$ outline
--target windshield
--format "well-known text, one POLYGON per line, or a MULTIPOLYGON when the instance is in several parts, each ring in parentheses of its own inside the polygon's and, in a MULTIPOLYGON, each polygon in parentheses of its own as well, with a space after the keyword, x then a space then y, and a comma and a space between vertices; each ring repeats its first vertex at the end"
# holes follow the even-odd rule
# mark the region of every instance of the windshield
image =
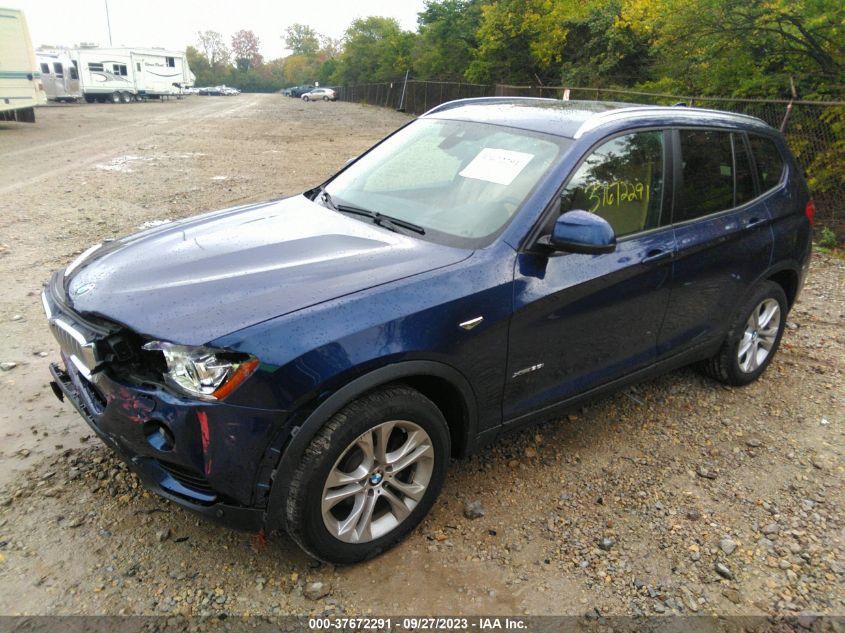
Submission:
POLYGON ((442 243, 470 248, 485 246, 504 228, 554 161, 572 143, 567 139, 483 123, 428 119, 420 119, 401 130, 368 153, 334 178, 325 188, 337 206, 349 205, 415 224, 425 229, 425 237, 442 243))

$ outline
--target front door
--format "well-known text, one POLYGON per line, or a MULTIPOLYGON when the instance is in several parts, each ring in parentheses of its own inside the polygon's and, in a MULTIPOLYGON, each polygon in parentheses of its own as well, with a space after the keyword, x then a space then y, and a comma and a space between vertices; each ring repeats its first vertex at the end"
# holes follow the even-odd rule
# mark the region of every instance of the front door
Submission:
POLYGON ((675 244, 666 204, 668 135, 661 131, 646 131, 617 136, 593 150, 572 174, 561 195, 561 212, 582 208, 606 218, 616 231, 618 243, 614 252, 598 255, 529 251, 517 255, 514 290, 514 312, 511 323, 503 416, 507 424, 654 362, 658 336, 669 298, 668 284, 675 244))

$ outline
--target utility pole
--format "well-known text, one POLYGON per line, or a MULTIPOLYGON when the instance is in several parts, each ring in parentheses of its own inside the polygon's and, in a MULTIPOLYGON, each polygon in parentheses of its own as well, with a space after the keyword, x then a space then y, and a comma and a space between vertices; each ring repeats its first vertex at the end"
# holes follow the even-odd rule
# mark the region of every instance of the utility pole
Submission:
POLYGON ((112 36, 110 22, 108 3, 108 0, 104 0, 105 4, 106 16, 108 28, 109 40, 109 45, 112 46, 112 36))

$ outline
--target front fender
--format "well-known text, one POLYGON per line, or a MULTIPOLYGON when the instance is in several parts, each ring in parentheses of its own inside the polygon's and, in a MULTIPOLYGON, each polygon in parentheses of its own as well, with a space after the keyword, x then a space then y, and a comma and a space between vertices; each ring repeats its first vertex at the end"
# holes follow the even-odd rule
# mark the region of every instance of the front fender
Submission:
POLYGON ((412 360, 388 364, 365 374, 346 384, 320 403, 301 424, 291 429, 287 443, 281 450, 273 477, 264 521, 265 531, 285 528, 285 508, 291 477, 308 445, 317 433, 330 418, 348 404, 365 393, 384 385, 410 377, 433 376, 448 381, 461 395, 465 409, 466 419, 460 432, 466 446, 477 433, 478 418, 476 397, 468 380, 456 369, 442 362, 426 360, 412 360))

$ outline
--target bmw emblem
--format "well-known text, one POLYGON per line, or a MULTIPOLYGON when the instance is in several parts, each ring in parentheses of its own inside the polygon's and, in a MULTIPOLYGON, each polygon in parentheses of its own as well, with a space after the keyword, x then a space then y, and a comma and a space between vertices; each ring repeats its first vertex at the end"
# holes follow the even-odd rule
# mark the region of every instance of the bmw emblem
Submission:
POLYGON ((77 288, 74 292, 74 296, 81 296, 88 293, 95 287, 95 283, 91 282, 82 285, 77 288))
POLYGON ((377 485, 382 482, 383 476, 380 472, 376 472, 371 475, 370 480, 371 485, 377 485))

